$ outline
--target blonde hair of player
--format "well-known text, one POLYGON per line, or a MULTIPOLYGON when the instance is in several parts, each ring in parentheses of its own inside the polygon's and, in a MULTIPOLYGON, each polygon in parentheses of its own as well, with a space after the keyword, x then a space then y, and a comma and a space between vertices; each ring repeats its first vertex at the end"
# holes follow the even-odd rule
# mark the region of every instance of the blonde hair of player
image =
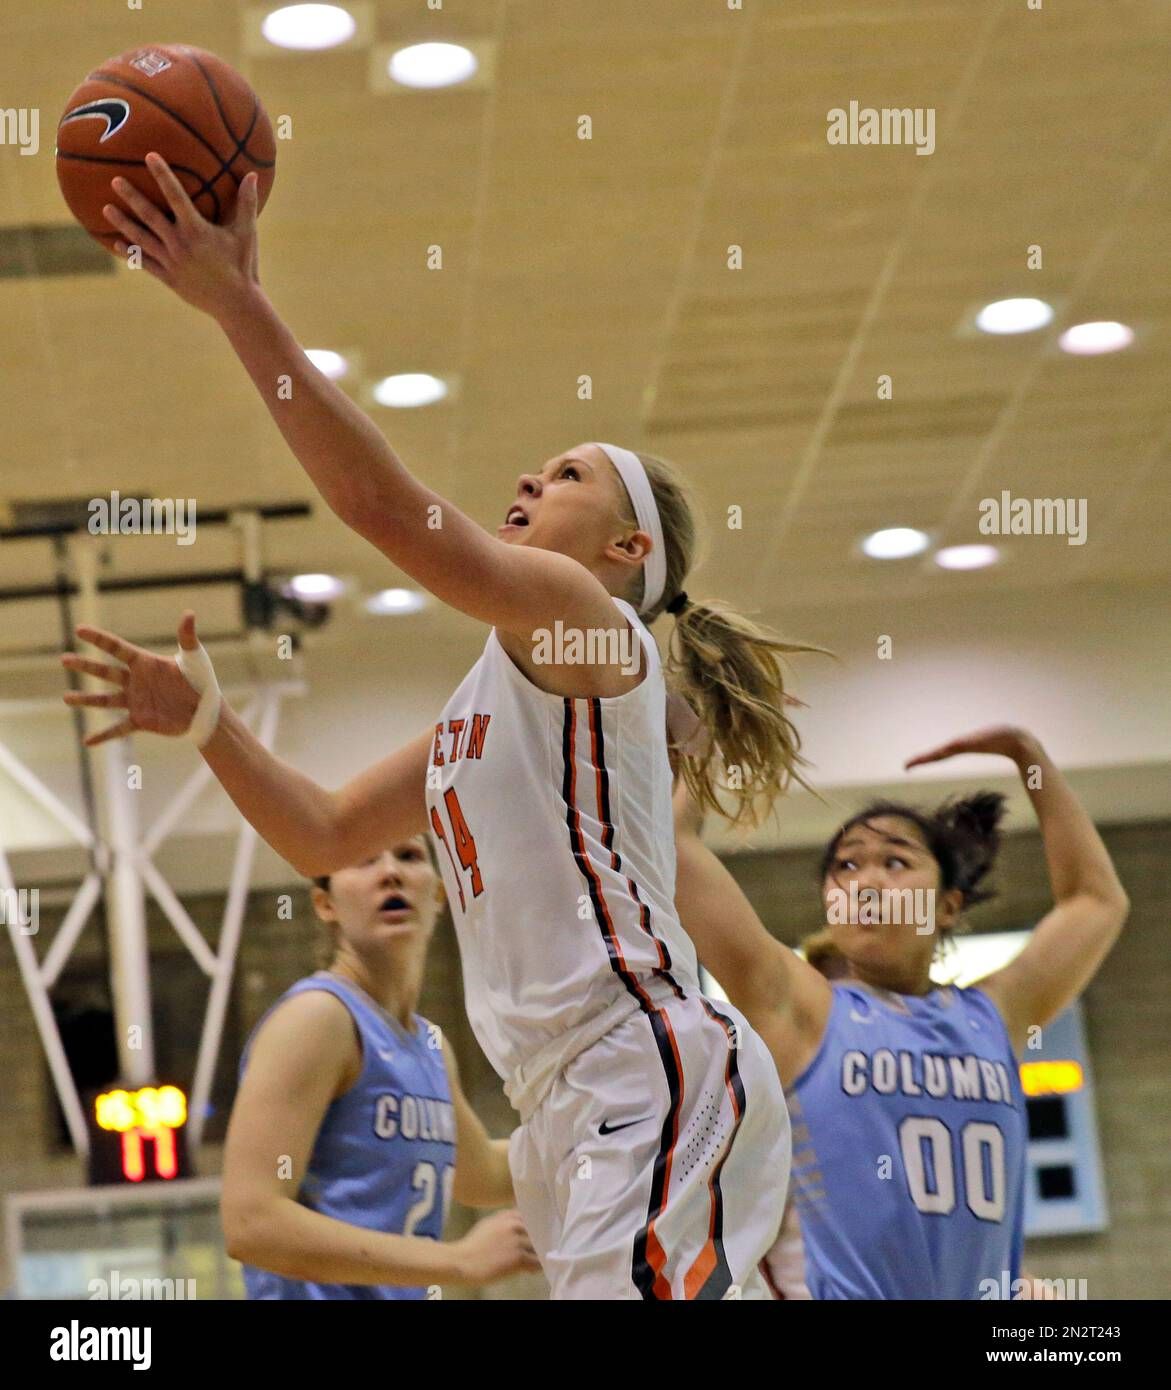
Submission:
MULTIPOLYGON (((676 612, 665 670, 668 685, 696 713, 708 738, 691 742, 690 751, 678 753, 680 773, 697 805, 740 823, 757 824, 793 780, 803 785, 799 733, 785 713, 787 698, 780 659, 787 654, 824 649, 786 642, 720 601, 692 601, 682 591, 697 558, 698 536, 693 508, 683 479, 671 464, 655 456, 635 450, 647 475, 662 524, 666 577, 660 601, 640 616, 648 626, 683 594, 686 603, 676 612), (716 794, 720 766, 748 771, 730 792, 732 812, 716 794)), ((629 600, 639 610, 642 587, 641 575, 629 600)), ((626 520, 635 525, 628 501, 626 520)))

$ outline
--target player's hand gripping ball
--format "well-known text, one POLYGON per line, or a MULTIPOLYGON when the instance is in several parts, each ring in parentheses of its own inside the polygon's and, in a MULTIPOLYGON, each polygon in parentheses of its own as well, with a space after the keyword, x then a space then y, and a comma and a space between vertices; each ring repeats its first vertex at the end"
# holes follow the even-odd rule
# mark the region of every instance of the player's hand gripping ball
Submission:
POLYGON ((250 171, 258 174, 258 206, 263 208, 274 178, 276 149, 271 123, 252 87, 234 68, 211 53, 185 45, 161 45, 135 49, 109 60, 86 78, 69 99, 57 131, 57 176, 70 211, 91 235, 112 251, 120 236, 103 217, 102 208, 111 202, 111 178, 120 175, 174 220, 144 159, 152 151, 163 155, 198 211, 217 225, 230 217, 241 181, 250 171))

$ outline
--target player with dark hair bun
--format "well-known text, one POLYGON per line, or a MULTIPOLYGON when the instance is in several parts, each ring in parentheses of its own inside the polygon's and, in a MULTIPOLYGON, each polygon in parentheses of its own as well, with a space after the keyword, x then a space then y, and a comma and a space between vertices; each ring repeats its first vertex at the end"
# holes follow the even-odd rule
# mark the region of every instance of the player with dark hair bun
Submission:
POLYGON ((980 731, 913 758, 907 768, 975 751, 1009 757, 1016 765, 1038 818, 1055 902, 1019 956, 972 988, 936 987, 928 974, 941 942, 961 926, 964 909, 991 896, 986 881, 996 858, 1005 798, 990 791, 946 802, 932 814, 898 802, 875 802, 845 822, 828 843, 820 866, 831 945, 848 964, 848 975, 832 982, 769 934, 729 873, 699 839, 700 813, 683 788, 676 793, 678 912, 702 959, 770 1049, 786 1092, 793 1125, 792 1189, 804 1240, 806 1281, 813 1298, 978 1299, 983 1281, 1020 1277, 1027 1126, 1016 1058, 1032 1029, 1046 1026, 1083 992, 1117 937, 1127 916, 1128 901, 1093 823, 1037 740, 1022 730, 1002 727, 980 731))
POLYGON ((964 909, 995 896, 994 891, 980 886, 992 868, 1000 843, 999 826, 1003 817, 1006 799, 1002 794, 982 791, 969 796, 949 798, 930 814, 906 803, 887 800, 876 800, 847 820, 826 845, 820 865, 819 883, 831 877, 836 883, 835 860, 842 841, 860 825, 873 829, 873 822, 882 818, 893 818, 909 822, 915 826, 939 866, 942 890, 959 889, 964 909))

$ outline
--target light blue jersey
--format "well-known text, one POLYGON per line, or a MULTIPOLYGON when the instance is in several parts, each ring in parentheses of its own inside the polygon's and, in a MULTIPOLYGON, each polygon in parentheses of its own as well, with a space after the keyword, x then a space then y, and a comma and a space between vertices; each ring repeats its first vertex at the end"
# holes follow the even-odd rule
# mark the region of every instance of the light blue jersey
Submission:
POLYGON ((821 1049, 789 1093, 793 1138, 792 1190, 804 1240, 806 1280, 813 1299, 978 1299, 981 1279, 1018 1278, 1022 1245, 1027 1123, 1017 1064, 1000 1012, 980 989, 937 988, 924 997, 895 995, 851 981, 835 982, 831 1011, 821 1049))
MULTIPOLYGON (((326 990, 346 1005, 355 1023, 362 1047, 362 1071, 352 1088, 329 1104, 297 1199, 305 1206, 349 1224, 387 1233, 441 1238, 454 1178, 455 1120, 447 1073, 437 1031, 415 1014, 413 1035, 390 1019, 360 990, 324 972, 296 982, 276 1003, 309 990, 326 990)), ((295 1280, 245 1265, 245 1287, 249 1299, 424 1299, 427 1290, 416 1287, 326 1284, 295 1280)), ((248 1040, 239 1072, 244 1073, 251 1044, 264 1018, 248 1040)))

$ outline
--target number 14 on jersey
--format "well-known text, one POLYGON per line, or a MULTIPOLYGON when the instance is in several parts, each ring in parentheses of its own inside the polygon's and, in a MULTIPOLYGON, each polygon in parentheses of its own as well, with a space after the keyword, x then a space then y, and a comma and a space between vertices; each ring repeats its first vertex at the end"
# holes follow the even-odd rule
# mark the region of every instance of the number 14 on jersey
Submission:
POLYGON ((475 840, 465 818, 456 792, 452 787, 443 792, 443 800, 451 827, 451 840, 445 830, 438 807, 432 806, 430 814, 431 824, 451 863, 459 897, 461 910, 466 911, 466 899, 460 869, 469 872, 473 899, 483 893, 483 882, 478 864, 475 840), (451 854, 453 842, 456 855, 451 854), (457 857, 460 868, 456 867, 457 857))

